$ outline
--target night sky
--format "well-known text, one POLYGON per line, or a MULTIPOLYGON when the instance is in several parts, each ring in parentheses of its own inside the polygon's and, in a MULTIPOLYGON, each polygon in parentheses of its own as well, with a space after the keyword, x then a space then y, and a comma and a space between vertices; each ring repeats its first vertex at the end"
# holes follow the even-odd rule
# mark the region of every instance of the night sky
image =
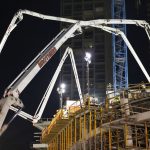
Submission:
MULTIPOLYGON (((9 37, 3 50, 0 56, 0 96, 2 97, 3 93, 5 89, 15 78, 45 46, 58 34, 59 30, 59 23, 54 22, 50 21, 46 21, 29 16, 24 15, 24 19, 19 24, 9 37)), ((11 20, 16 12, 20 9, 26 9, 45 14, 55 16, 59 16, 60 10, 60 5, 59 0, 49 0, 39 1, 35 0, 25 1, 26 0, 21 1, 17 0, 9 1, 5 1, 1 2, 0 9, 0 40, 1 40, 11 20)), ((24 102, 23 102, 25 106, 24 111, 32 115, 33 115, 47 87, 56 68, 55 66, 59 63, 59 53, 57 53, 51 61, 46 65, 21 94, 20 97, 24 102)), ((0 150, 6 150, 10 149, 19 150, 29 150, 33 140, 33 132, 36 128, 33 128, 31 123, 19 117, 17 117, 12 123, 8 129, 2 137, 0 137, 0 150)), ((58 108, 58 101, 59 97, 56 91, 56 86, 54 91, 43 115, 45 117, 50 117, 57 111, 54 109, 58 108)))
MULTIPOLYGON (((0 56, 0 96, 2 97, 3 93, 5 89, 15 78, 29 63, 52 39, 59 31, 59 23, 51 21, 45 21, 26 15, 23 20, 13 32, 12 32, 7 41, 0 56)), ((14 14, 20 9, 26 9, 49 15, 56 16, 60 16, 60 0, 32 0, 28 1, 22 0, 12 0, 14 1, 6 0, 2 0, 0 7, 0 40, 1 40, 14 14)), ((24 111, 29 113, 33 115, 41 99, 56 68, 55 66, 59 63, 59 51, 50 62, 46 65, 21 94, 20 97, 22 99, 25 106, 24 111)), ((12 123, 9 128, 6 132, 0 139, 0 150, 9 150, 10 148, 14 150, 29 150, 33 140, 33 133, 35 129, 33 128, 31 123, 19 117, 17 117, 12 123)), ((146 35, 143 30, 138 28, 134 26, 135 27, 129 27, 127 31, 129 39, 131 43, 136 50, 141 59, 150 74, 150 66, 149 62, 150 58, 150 50, 148 50, 148 41, 146 35)), ((130 83, 134 83, 143 81, 147 81, 146 80, 133 58, 129 52, 129 79, 130 83)), ((127 17, 130 19, 148 19, 145 15, 145 9, 140 9, 139 13, 136 12, 135 5, 129 0, 128 0, 127 7, 127 17)), ((56 110, 54 109, 58 108, 58 100, 59 98, 55 88, 55 89, 45 110, 44 117, 50 117, 56 110)))

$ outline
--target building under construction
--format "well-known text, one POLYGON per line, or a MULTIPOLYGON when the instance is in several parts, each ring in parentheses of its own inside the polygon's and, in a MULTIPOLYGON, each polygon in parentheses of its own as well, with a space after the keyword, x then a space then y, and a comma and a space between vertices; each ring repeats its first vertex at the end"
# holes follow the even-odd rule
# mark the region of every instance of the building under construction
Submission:
MULTIPOLYGON (((112 27, 112 25, 135 25, 144 29, 150 41, 150 26, 146 21, 142 20, 116 19, 99 19, 86 21, 82 20, 76 20, 45 15, 27 10, 19 10, 14 16, 4 36, 0 45, 0 51, 1 51, 9 35, 18 23, 17 20, 21 21, 24 14, 48 20, 59 21, 71 24, 68 28, 63 29, 47 44, 45 48, 41 50, 38 54, 12 82, 6 89, 0 103, 0 135, 2 135, 14 118, 18 115, 23 118, 32 122, 34 126, 40 128, 42 131, 39 144, 33 144, 33 148, 37 149, 56 150, 89 150, 93 149, 110 150, 129 149, 133 150, 150 149, 150 135, 149 130, 150 126, 149 122, 150 118, 149 116, 150 110, 149 102, 150 98, 150 77, 129 41, 123 31, 117 27, 112 27), (147 84, 143 83, 119 88, 113 88, 109 85, 106 90, 103 88, 105 100, 99 102, 96 96, 94 97, 90 95, 89 88, 89 65, 87 68, 87 77, 88 81, 85 83, 88 87, 87 94, 83 97, 81 90, 78 74, 72 48, 68 47, 67 48, 44 94, 38 107, 33 116, 23 111, 23 104, 20 99, 20 95, 30 82, 55 54, 67 40, 83 33, 83 31, 87 30, 90 28, 95 28, 106 32, 122 39, 135 59, 149 83, 147 84), (67 100, 66 105, 62 107, 62 102, 54 117, 48 122, 48 125, 44 126, 45 122, 40 122, 43 113, 62 67, 65 61, 68 56, 70 56, 73 71, 76 83, 76 87, 80 100, 67 100), (10 108, 15 114, 6 126, 4 123, 5 119, 10 108)), ((117 57, 118 62, 124 62, 124 57, 117 57)), ((123 75, 122 70, 119 75, 123 75)), ((96 80, 95 80, 93 85, 95 86, 96 80)), ((97 77, 101 79, 101 75, 97 77)), ((99 90, 95 87, 99 92, 102 90, 99 90)), ((98 69, 102 67, 97 67, 98 69)), ((121 56, 122 52, 119 56, 121 56)))
POLYGON ((38 147, 38 149, 42 149, 42 147, 49 150, 89 150, 93 149, 98 150, 98 149, 105 150, 121 150, 128 149, 141 150, 150 149, 150 121, 149 123, 150 117, 150 84, 145 84, 141 84, 133 85, 127 89, 118 91, 115 93, 109 89, 105 102, 106 103, 98 104, 93 97, 88 97, 84 99, 84 104, 80 105, 76 102, 69 106, 64 109, 57 110, 57 112, 54 117, 50 122, 48 126, 44 128, 42 132, 41 141, 42 144, 34 144, 33 148, 34 147, 38 147))

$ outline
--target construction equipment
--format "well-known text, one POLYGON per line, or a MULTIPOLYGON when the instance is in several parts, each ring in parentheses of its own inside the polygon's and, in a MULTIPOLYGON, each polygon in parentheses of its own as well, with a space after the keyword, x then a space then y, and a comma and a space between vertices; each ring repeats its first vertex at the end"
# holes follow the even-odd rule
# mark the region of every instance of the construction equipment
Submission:
MULTIPOLYGON (((74 36, 76 31, 81 27, 77 23, 72 25, 67 29, 62 30, 43 50, 37 55, 34 59, 19 75, 7 88, 4 93, 3 97, 1 100, 1 104, 2 110, 1 108, 0 123, 0 130, 2 127, 3 123, 5 119, 9 109, 14 110, 12 111, 18 112, 19 108, 18 110, 17 106, 23 107, 23 105, 19 98, 19 96, 25 88, 35 76, 42 68, 52 57, 66 40, 69 38, 74 36)), ((22 111, 19 112, 18 115, 35 123, 36 122, 41 118, 43 112, 49 97, 48 96, 51 92, 53 88, 55 82, 60 71, 60 66, 64 65, 63 64, 63 63, 59 65, 59 67, 53 77, 49 88, 46 92, 46 93, 40 104, 40 105, 37 110, 35 116, 32 116, 22 111)), ((75 64, 73 64, 73 68, 75 71, 75 75, 77 83, 77 86, 79 90, 79 95, 81 100, 83 99, 82 97, 81 90, 76 69, 75 64)), ((69 53, 71 56, 71 62, 74 63, 74 59, 73 54, 69 49, 66 53, 69 53)))
MULTIPOLYGON (((50 95, 57 77, 54 76, 43 98, 42 99, 40 104, 34 116, 31 115, 26 113, 21 110, 20 109, 24 106, 19 98, 19 96, 30 82, 43 67, 55 54, 58 50, 63 44, 66 41, 70 38, 82 33, 82 28, 87 27, 93 27, 98 28, 116 35, 121 35, 126 44, 138 63, 144 74, 149 82, 150 82, 150 77, 147 72, 128 40, 123 32, 115 28, 108 27, 107 25, 112 24, 131 24, 139 26, 145 29, 145 30, 150 40, 150 26, 146 21, 142 20, 137 20, 115 19, 101 19, 86 21, 81 21, 70 19, 62 18, 60 17, 48 16, 34 12, 26 10, 20 10, 16 13, 11 22, 0 44, 0 52, 1 52, 6 41, 9 35, 12 31, 23 18, 23 14, 25 14, 40 18, 42 19, 60 21, 69 23, 73 24, 68 28, 63 30, 38 54, 29 64, 5 90, 3 97, 1 101, 2 102, 1 107, 1 112, 5 112, 0 114, 0 128, 2 128, 3 123, 5 119, 9 109, 13 110, 15 112, 20 116, 25 119, 32 121, 34 123, 38 122, 38 121, 41 117, 47 103, 49 95, 50 95)), ((63 58, 65 59, 68 54, 70 55, 73 66, 74 71, 77 85, 81 104, 83 100, 80 86, 72 52, 70 48, 66 50, 66 54, 63 58)), ((58 76, 64 61, 64 59, 58 67, 54 75, 58 76)))

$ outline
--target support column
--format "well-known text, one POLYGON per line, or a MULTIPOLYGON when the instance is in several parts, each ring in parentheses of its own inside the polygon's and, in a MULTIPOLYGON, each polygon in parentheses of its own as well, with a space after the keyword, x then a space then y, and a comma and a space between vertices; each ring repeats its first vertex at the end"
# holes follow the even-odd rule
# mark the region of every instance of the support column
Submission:
POLYGON ((111 128, 109 126, 109 150, 112 150, 112 137, 111 128))
POLYGON ((95 147, 94 145, 95 149, 96 150, 96 110, 94 110, 94 143, 95 147))
POLYGON ((148 149, 148 136, 147 123, 145 121, 145 139, 146 149, 148 149))
POLYGON ((74 138, 75 150, 76 150, 76 119, 75 117, 74 126, 74 138))
POLYGON ((89 150, 91 150, 91 140, 92 132, 91 129, 92 131, 91 126, 91 122, 92 124, 91 120, 92 112, 90 110, 89 115, 89 150))
MULTIPOLYGON (((130 110, 128 100, 128 91, 122 91, 120 95, 120 101, 123 113, 123 117, 125 117, 127 119, 130 114, 130 110)), ((125 126, 124 130, 126 131, 124 131, 125 135, 125 146, 128 147, 133 147, 133 143, 132 132, 131 126, 128 126, 126 123, 125 126)))

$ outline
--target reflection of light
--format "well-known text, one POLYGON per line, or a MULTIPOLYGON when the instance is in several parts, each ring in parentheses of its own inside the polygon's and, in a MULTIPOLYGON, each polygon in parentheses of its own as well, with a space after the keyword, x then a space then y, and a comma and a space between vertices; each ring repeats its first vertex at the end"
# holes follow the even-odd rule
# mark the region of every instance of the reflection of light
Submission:
POLYGON ((84 59, 90 64, 91 62, 91 55, 88 51, 87 53, 86 51, 84 59))

